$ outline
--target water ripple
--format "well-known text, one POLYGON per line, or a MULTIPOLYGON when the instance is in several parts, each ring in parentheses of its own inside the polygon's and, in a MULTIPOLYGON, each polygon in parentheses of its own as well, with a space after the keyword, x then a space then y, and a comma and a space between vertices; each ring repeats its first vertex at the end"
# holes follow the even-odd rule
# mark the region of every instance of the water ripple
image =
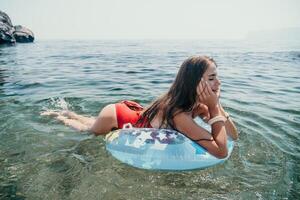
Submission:
POLYGON ((96 199, 100 194, 107 199, 183 199, 196 199, 200 198, 215 199, 296 199, 299 195, 299 166, 300 150, 299 137, 300 111, 299 107, 300 99, 299 93, 300 55, 298 42, 290 45, 280 44, 255 44, 251 42, 163 41, 44 41, 28 45, 21 45, 0 48, 0 137, 0 180, 7 180, 0 183, 0 192, 30 199, 44 199, 46 193, 49 199, 62 199, 75 198, 96 199), (105 105, 126 99, 138 101, 145 106, 167 90, 173 81, 183 59, 195 54, 205 54, 213 56, 218 63, 219 74, 222 81, 221 102, 237 125, 240 137, 230 159, 223 164, 208 169, 188 172, 156 172, 141 170, 129 167, 113 159, 105 150, 105 144, 102 137, 92 138, 77 133, 52 118, 41 117, 39 112, 49 109, 58 110, 69 109, 86 116, 96 116, 105 105))

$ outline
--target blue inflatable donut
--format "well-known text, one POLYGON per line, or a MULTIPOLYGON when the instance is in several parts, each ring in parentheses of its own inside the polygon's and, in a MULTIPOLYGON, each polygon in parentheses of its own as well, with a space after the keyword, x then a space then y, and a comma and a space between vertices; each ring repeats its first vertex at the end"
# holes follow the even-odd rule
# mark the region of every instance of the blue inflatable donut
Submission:
POLYGON ((203 169, 223 162, 229 158, 234 146, 234 142, 229 138, 227 143, 228 151, 228 156, 224 159, 219 159, 209 154, 206 150, 196 143, 177 131, 166 129, 142 128, 131 128, 129 129, 121 129, 110 133, 106 135, 106 149, 117 159, 132 166, 145 169, 162 170, 180 170, 203 169))

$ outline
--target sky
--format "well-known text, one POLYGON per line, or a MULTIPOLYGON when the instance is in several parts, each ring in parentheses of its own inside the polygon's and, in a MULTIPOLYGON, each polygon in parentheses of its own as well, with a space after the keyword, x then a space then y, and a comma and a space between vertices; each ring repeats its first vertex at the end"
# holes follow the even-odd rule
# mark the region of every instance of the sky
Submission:
POLYGON ((9 15, 14 25, 20 24, 32 30, 38 39, 242 39, 246 37, 248 33, 263 30, 272 30, 286 28, 300 27, 300 0, 0 0, 0 9, 9 15))

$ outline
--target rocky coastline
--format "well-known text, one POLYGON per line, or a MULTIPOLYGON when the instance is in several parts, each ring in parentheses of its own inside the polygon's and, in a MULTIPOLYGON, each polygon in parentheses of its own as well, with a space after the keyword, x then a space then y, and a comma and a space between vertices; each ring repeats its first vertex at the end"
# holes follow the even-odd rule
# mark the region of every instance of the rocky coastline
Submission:
POLYGON ((9 16, 4 12, 3 13, 0 9, 0 44, 15 44, 16 42, 19 43, 29 43, 34 41, 34 36, 33 32, 29 29, 21 25, 13 25, 9 16))

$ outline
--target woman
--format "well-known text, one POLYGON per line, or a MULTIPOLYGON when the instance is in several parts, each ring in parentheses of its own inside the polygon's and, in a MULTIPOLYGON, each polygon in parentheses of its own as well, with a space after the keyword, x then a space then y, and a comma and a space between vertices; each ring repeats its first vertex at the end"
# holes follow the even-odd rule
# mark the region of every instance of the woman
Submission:
POLYGON ((56 115, 58 120, 81 131, 90 131, 97 135, 108 134, 111 130, 121 128, 129 123, 136 127, 167 128, 177 130, 196 142, 217 158, 224 158, 228 155, 227 144, 227 135, 236 140, 238 137, 238 132, 233 122, 229 116, 224 110, 219 101, 221 84, 217 74, 217 66, 214 60, 205 56, 194 56, 185 60, 181 66, 175 80, 167 93, 152 103, 148 108, 144 109, 137 103, 130 101, 124 101, 104 107, 97 118, 90 118, 79 115, 73 112, 67 111, 61 113, 55 112, 45 112, 41 115, 56 115), (193 119, 199 116, 211 125, 211 133, 198 125, 193 119))

